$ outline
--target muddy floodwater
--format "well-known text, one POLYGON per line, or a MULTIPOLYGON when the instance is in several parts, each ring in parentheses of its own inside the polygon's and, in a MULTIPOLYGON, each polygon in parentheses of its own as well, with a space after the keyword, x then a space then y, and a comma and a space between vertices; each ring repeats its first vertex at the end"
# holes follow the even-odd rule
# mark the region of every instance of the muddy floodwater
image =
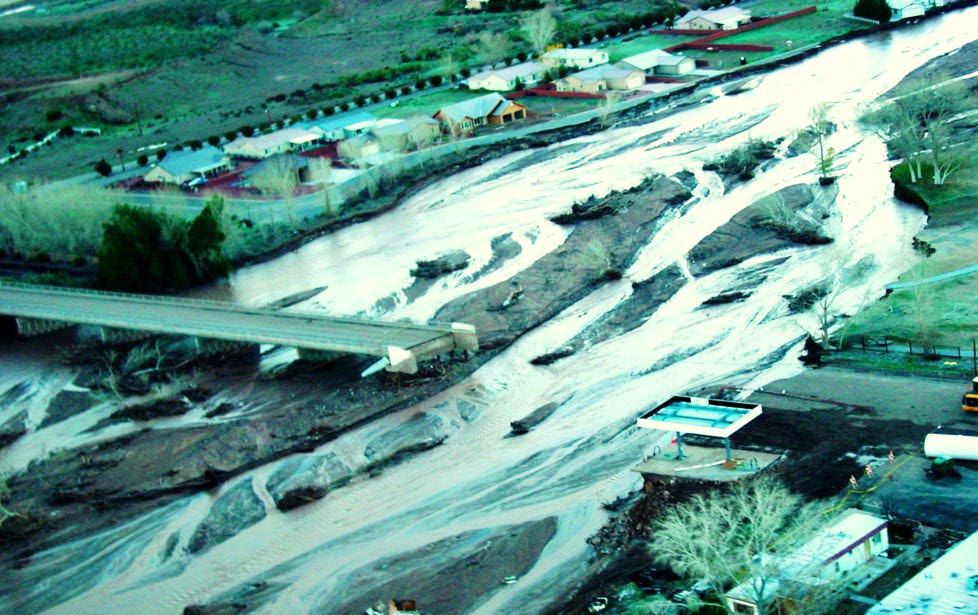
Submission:
MULTIPOLYGON (((604 284, 522 338, 458 384, 425 401, 358 427, 306 455, 332 455, 345 466, 361 465, 375 438, 423 413, 436 418, 445 438, 440 446, 329 492, 323 499, 284 514, 275 508, 268 490, 269 477, 289 459, 257 468, 211 492, 192 495, 94 536, 35 554, 21 574, 34 575, 38 582, 0 600, 0 612, 68 614, 176 614, 186 606, 252 593, 259 613, 359 613, 374 600, 378 587, 442 588, 477 555, 520 570, 492 570, 493 579, 473 579, 471 594, 458 599, 454 608, 475 614, 536 613, 572 589, 594 554, 585 541, 608 520, 602 505, 636 488, 639 480, 629 469, 669 436, 634 428, 634 418, 648 405, 676 392, 723 384, 752 388, 801 370, 797 357, 805 333, 819 327, 813 314, 789 314, 784 297, 818 283, 846 279, 833 309, 850 314, 883 294, 883 287, 916 262, 910 239, 925 225, 924 213, 893 200, 885 145, 856 122, 874 100, 923 63, 977 39, 978 8, 969 8, 895 31, 835 46, 802 62, 754 78, 752 89, 666 114, 651 111, 640 121, 538 150, 520 151, 433 184, 387 214, 329 235, 267 263, 246 268, 204 294, 254 306, 314 287, 326 288, 300 309, 426 321, 451 300, 509 279, 563 244, 570 229, 548 221, 579 200, 634 186, 652 172, 672 175, 688 169, 695 180, 692 199, 667 214, 620 281, 604 284), (784 156, 787 144, 807 123, 812 106, 830 105, 839 193, 823 223, 835 242, 824 246, 791 248, 698 276, 691 274, 686 256, 694 246, 750 203, 785 187, 816 182, 813 155, 784 156), (677 263, 689 280, 641 326, 547 366, 532 366, 528 360, 559 348, 628 298, 634 285, 677 263), (246 489, 266 508, 260 521, 206 550, 190 555, 186 545, 216 499, 234 489, 246 489), (785 138, 773 165, 730 189, 702 164, 748 140, 785 138), (461 249, 472 257, 468 267, 440 278, 420 294, 408 292, 414 261, 461 249), (506 438, 512 422, 553 401, 560 405, 526 437, 506 438), (748 289, 750 300, 697 309, 708 297, 748 289), (491 243, 505 234, 517 244, 499 263, 491 243), (500 583, 509 574, 519 575, 516 584, 500 583)), ((0 392, 30 379, 29 433, 0 453, 0 469, 15 471, 61 447, 80 445, 107 434, 89 430, 98 417, 82 415, 41 428, 46 401, 70 382, 40 344, 0 347, 0 392)), ((201 419, 190 415, 161 423, 163 429, 201 419)))

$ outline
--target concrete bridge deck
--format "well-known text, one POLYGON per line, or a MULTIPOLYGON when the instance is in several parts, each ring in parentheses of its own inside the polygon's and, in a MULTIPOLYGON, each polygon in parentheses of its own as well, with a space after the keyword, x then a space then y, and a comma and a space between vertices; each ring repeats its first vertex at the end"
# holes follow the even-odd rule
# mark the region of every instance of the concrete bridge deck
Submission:
POLYGON ((303 350, 372 355, 386 359, 388 370, 414 372, 418 360, 458 349, 475 350, 478 346, 474 328, 465 324, 429 325, 330 317, 319 314, 244 307, 215 301, 61 288, 0 282, 0 314, 17 318, 19 330, 24 331, 27 321, 93 325, 110 328, 262 344, 289 346, 303 350))

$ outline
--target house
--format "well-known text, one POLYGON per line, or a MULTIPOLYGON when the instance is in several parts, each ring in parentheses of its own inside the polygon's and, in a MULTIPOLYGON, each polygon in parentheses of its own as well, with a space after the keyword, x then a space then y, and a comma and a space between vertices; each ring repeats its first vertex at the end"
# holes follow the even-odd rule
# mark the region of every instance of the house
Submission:
POLYGON ((886 0, 892 11, 892 20, 895 21, 923 16, 927 8, 929 8, 927 0, 886 0))
POLYGON ((666 52, 661 50, 653 50, 628 57, 621 61, 619 65, 626 66, 651 74, 671 76, 675 76, 688 73, 695 69, 695 61, 691 58, 666 52))
POLYGON ((369 131, 378 120, 372 113, 362 111, 339 115, 319 121, 305 122, 295 125, 305 128, 311 132, 320 134, 323 141, 337 141, 369 131))
MULTIPOLYGON (((884 519, 857 509, 848 509, 823 528, 799 548, 785 555, 776 556, 780 575, 775 579, 767 580, 762 590, 765 600, 775 596, 789 602, 795 597, 817 588, 833 584, 889 548, 887 523, 884 519)), ((724 597, 731 611, 748 615, 758 615, 758 584, 753 580, 748 580, 728 591, 724 597)))
POLYGON ((144 175, 144 181, 180 185, 188 182, 196 178, 203 178, 218 174, 231 168, 230 157, 219 149, 210 145, 204 145, 201 149, 176 151, 169 152, 165 158, 154 165, 152 169, 144 175))
POLYGON ((541 63, 530 61, 500 69, 496 69, 480 72, 468 78, 466 82, 470 90, 511 91, 517 88, 518 82, 526 86, 532 86, 541 81, 548 70, 547 66, 541 63))
POLYGON ((500 125, 526 118, 527 114, 526 107, 518 102, 507 100, 496 92, 444 107, 436 113, 433 117, 442 123, 450 133, 457 135, 469 131, 476 127, 484 125, 500 125))
POLYGON ((597 93, 608 90, 633 90, 645 84, 645 72, 631 67, 616 65, 603 65, 572 74, 555 82, 558 91, 597 93))
POLYGON ((436 140, 441 133, 439 122, 431 117, 423 116, 418 116, 391 123, 381 120, 373 130, 373 134, 379 143, 381 148, 387 151, 404 151, 413 146, 418 147, 436 140))
POLYGON ((250 159, 264 159, 276 154, 299 151, 313 148, 322 141, 322 134, 307 129, 298 125, 254 137, 240 137, 224 146, 224 152, 231 156, 250 159))
POLYGON ((566 66, 578 69, 584 69, 609 63, 608 51, 581 48, 573 49, 558 48, 547 52, 541 57, 541 61, 551 67, 566 66))
POLYGON ((350 162, 361 162, 381 152, 381 146, 378 140, 373 134, 365 133, 345 139, 338 145, 338 152, 340 156, 350 162))
POLYGON ((751 12, 738 7, 730 6, 725 8, 706 10, 691 10, 675 22, 675 29, 700 30, 733 30, 750 22, 751 12))
POLYGON ((959 614, 978 613, 978 532, 975 532, 949 550, 866 612, 866 615, 881 615, 895 613, 959 614))
POLYGON ((242 172, 240 177, 246 185, 259 185, 268 182, 262 181, 268 178, 276 179, 288 175, 293 175, 296 183, 302 183, 309 180, 310 168, 309 158, 289 153, 287 154, 277 154, 269 157, 242 172))

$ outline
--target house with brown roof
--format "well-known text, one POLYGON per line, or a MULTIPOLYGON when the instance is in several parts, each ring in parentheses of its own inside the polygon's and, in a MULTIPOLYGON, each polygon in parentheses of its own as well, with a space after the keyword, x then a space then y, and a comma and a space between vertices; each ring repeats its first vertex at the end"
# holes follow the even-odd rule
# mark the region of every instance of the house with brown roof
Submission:
POLYGON ((479 126, 488 125, 500 125, 527 118, 527 108, 518 102, 507 100, 496 92, 444 107, 437 112, 433 117, 442 123, 449 133, 457 135, 468 132, 479 126))
POLYGON ((558 91, 575 92, 598 93, 609 90, 633 90, 645 84, 645 72, 632 67, 619 65, 603 65, 572 74, 555 82, 558 91))

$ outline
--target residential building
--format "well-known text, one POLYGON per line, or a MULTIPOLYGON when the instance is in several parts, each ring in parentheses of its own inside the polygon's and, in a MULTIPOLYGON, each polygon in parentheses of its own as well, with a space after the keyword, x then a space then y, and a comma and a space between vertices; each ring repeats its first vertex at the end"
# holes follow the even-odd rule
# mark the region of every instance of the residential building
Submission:
POLYGON ((276 154, 301 151, 315 147, 322 141, 322 134, 297 125, 266 134, 253 137, 240 137, 224 146, 224 152, 231 156, 249 159, 263 159, 276 154))
POLYGON ((481 10, 488 0, 465 0, 465 10, 481 10))
POLYGON ((403 120, 392 123, 388 123, 381 120, 373 130, 373 134, 379 142, 381 148, 387 151, 404 151, 417 146, 434 142, 441 133, 439 122, 435 119, 425 116, 417 116, 403 120))
POLYGON ((558 91, 598 93, 608 90, 634 90, 645 83, 645 72, 631 67, 616 65, 603 65, 575 73, 555 82, 558 91))
POLYGON ((528 87, 539 83, 544 77, 548 69, 545 64, 529 61, 504 68, 485 71, 473 75, 467 79, 466 83, 471 90, 509 91, 515 90, 519 82, 528 87))
POLYGON ((363 161, 381 152, 380 142, 370 133, 356 135, 344 140, 338 145, 338 152, 342 158, 354 163, 363 161))
POLYGON ((572 49, 559 48, 548 51, 541 57, 541 61, 545 64, 553 67, 562 66, 566 66, 578 69, 584 69, 609 63, 608 52, 603 50, 582 48, 572 49))
POLYGON ((295 125, 305 128, 310 131, 321 134, 323 141, 337 141, 370 131, 378 119, 373 114, 365 111, 358 111, 338 115, 317 121, 305 122, 295 125))
POLYGON ((978 532, 975 532, 952 548, 874 606, 867 611, 866 615, 882 615, 896 613, 926 613, 936 615, 952 614, 961 615, 978 613, 978 532))
POLYGON ((733 30, 750 22, 751 16, 750 12, 739 7, 729 6, 723 8, 707 10, 691 10, 675 22, 675 29, 702 30, 733 30))
POLYGON ((776 598, 790 603, 800 595, 804 595, 819 588, 828 588, 889 548, 887 523, 884 519, 857 509, 848 509, 799 548, 786 555, 776 556, 776 568, 780 573, 777 578, 766 581, 762 590, 756 580, 748 580, 727 592, 725 596, 728 606, 735 614, 758 615, 758 591, 763 592, 765 601, 776 598))
POLYGON ((219 149, 209 145, 204 145, 201 149, 193 150, 171 151, 149 171, 144 176, 144 181, 180 185, 198 178, 203 178, 216 175, 231 168, 230 157, 219 149))
POLYGON ((468 132, 476 127, 484 125, 499 125, 526 118, 527 114, 526 107, 518 102, 508 100, 496 93, 478 97, 442 108, 433 117, 442 123, 451 134, 459 134, 468 132))
POLYGON ((619 65, 633 68, 651 74, 669 76, 676 76, 688 73, 695 69, 695 61, 691 58, 680 55, 668 53, 661 50, 652 50, 643 53, 628 57, 621 61, 619 65))
POLYGON ((886 0, 892 11, 892 15, 891 20, 896 21, 923 16, 927 8, 929 8, 927 0, 886 0))

